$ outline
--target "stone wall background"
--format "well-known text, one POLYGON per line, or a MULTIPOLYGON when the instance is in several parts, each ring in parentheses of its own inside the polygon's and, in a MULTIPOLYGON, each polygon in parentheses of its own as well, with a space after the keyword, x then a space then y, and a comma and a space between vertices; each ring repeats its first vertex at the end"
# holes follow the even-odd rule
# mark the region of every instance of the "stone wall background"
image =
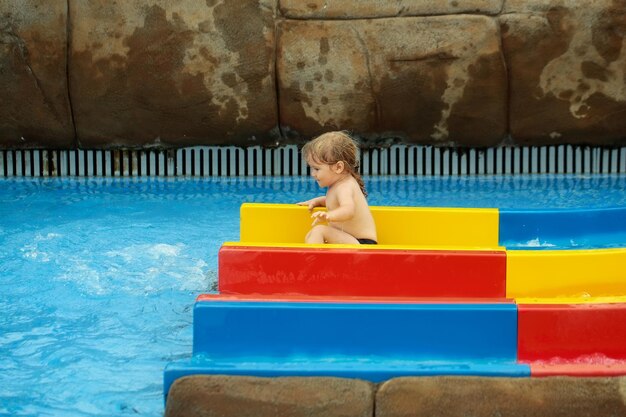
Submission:
POLYGON ((367 146, 406 143, 467 147, 562 144, 626 145, 626 0, 455 0, 439 2, 416 0, 202 0, 29 0, 0 0, 0 149, 37 149, 178 147, 196 145, 276 145, 300 143, 326 130, 344 129, 352 131, 367 146))

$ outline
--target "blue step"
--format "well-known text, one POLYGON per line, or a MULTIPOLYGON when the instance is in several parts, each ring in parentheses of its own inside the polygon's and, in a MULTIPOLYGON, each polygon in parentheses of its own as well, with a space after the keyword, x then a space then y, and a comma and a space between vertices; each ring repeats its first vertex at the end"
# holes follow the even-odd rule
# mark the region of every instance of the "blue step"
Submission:
POLYGON ((500 209, 499 236, 499 244, 509 249, 555 249, 621 247, 626 246, 626 208, 621 207, 614 208, 580 209, 516 210, 512 209, 500 209))
POLYGON ((530 376, 529 366, 517 364, 517 307, 511 302, 346 302, 232 301, 218 298, 198 301, 194 309, 193 359, 170 364, 165 370, 164 393, 176 378, 194 374, 217 374, 263 376, 331 376, 359 378, 377 382, 399 376, 418 375, 455 375, 530 376))

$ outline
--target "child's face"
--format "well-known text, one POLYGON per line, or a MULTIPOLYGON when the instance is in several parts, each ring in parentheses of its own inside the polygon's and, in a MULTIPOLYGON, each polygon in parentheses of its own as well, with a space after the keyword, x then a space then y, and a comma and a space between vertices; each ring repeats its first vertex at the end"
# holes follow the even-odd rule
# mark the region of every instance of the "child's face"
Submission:
POLYGON ((319 186, 323 188, 332 186, 335 182, 342 178, 342 173, 343 171, 342 166, 337 166, 341 163, 334 164, 332 165, 321 163, 309 157, 307 159, 307 163, 311 170, 311 175, 317 182, 319 186))

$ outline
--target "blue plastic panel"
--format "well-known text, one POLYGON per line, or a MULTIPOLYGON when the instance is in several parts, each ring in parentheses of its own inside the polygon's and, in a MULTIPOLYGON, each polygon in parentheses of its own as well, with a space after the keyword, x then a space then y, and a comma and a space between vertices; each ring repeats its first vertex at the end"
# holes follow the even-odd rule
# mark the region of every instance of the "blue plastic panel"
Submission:
POLYGON ((164 392, 166 397, 172 383, 178 378, 189 375, 245 375, 266 377, 289 376, 331 376, 363 379, 378 382, 401 376, 456 375, 530 377, 530 366, 517 363, 517 309, 514 303, 382 303, 237 301, 203 300, 196 303, 194 310, 194 357, 190 360, 169 364, 164 373, 164 392))
POLYGON ((193 355, 204 354, 216 361, 242 357, 250 361, 264 361, 277 357, 289 361, 338 357, 383 357, 389 360, 434 361, 515 360, 517 344, 517 309, 513 303, 467 304, 427 304, 328 303, 210 301, 200 301, 195 304, 193 355))
POLYGON ((509 249, 549 249, 626 247, 626 208, 590 209, 520 210, 512 210, 500 209, 500 215, 499 244, 509 249))
POLYGON ((280 361, 272 362, 268 361, 254 362, 241 361, 221 362, 212 360, 203 355, 199 355, 190 360, 172 363, 167 366, 164 373, 164 394, 166 398, 171 385, 176 379, 190 375, 241 375, 265 377, 294 376, 306 377, 313 376, 328 376, 363 379, 378 383, 395 377, 410 376, 458 375, 475 376, 506 377, 530 377, 530 365, 508 362, 460 362, 456 363, 403 361, 395 361, 384 358, 371 357, 353 358, 329 358, 317 361, 313 360, 303 361, 280 361))

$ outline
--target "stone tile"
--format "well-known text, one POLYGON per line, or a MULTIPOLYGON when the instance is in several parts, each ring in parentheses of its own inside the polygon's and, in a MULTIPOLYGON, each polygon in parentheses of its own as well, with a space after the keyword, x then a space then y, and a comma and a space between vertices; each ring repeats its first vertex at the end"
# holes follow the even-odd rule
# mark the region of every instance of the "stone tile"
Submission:
POLYGON ((280 120, 283 131, 291 137, 308 137, 332 129, 349 129, 375 143, 378 137, 395 136, 409 142, 485 146, 499 143, 506 134, 507 80, 500 47, 498 27, 494 19, 482 16, 443 16, 343 21, 284 21, 279 24, 277 68, 278 76, 280 120))
POLYGON ((513 139, 521 144, 574 143, 619 144, 622 140, 626 125, 626 51, 623 46, 626 27, 626 1, 619 2, 607 0, 591 1, 555 1, 550 3, 550 9, 530 1, 525 7, 510 4, 510 8, 527 12, 507 14, 500 18, 504 52, 510 78, 510 128, 513 139))
POLYGON ((339 19, 370 18, 412 16, 439 15, 470 13, 495 15, 503 8, 503 0, 436 1, 416 0, 383 1, 377 0, 279 0, 280 10, 283 15, 290 18, 339 19))
POLYGON ((72 29, 71 42, 70 77, 76 127, 81 145, 85 147, 216 144, 266 144, 275 142, 277 121, 274 75, 274 4, 269 1, 244 0, 236 1, 155 0, 148 4, 141 0, 114 2, 99 0, 71 0, 70 4, 72 29))
POLYGON ((42 147, 63 148, 73 147, 75 140, 68 95, 66 58, 67 54, 67 2, 63 0, 33 0, 28 2, 18 1, 0 1, 0 147, 11 148, 38 148, 42 147))
POLYGON ((361 380, 317 377, 301 378, 262 378, 239 376, 192 376, 176 380, 170 390, 166 406, 165 417, 273 417, 277 416, 300 417, 372 417, 374 390, 373 384, 361 380))
POLYGON ((428 378, 400 378, 389 380, 382 385, 377 393, 375 415, 379 417, 413 417, 417 416, 444 417, 460 416, 487 417, 505 416, 512 417, 526 417, 619 416, 626 415, 626 378, 578 378, 564 377, 530 378, 430 377, 428 378))

